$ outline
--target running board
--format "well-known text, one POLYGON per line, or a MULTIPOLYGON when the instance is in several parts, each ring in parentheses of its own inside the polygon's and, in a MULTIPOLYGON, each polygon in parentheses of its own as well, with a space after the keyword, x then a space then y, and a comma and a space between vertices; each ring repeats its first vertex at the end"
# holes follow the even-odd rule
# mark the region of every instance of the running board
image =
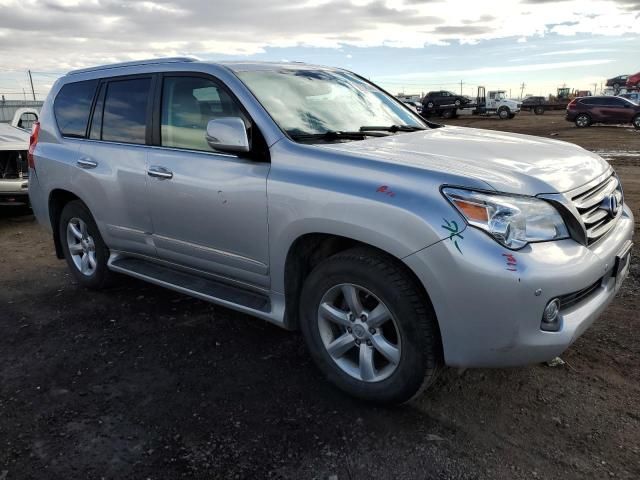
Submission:
POLYGON ((271 312, 271 303, 269 297, 258 293, 175 269, 138 258, 128 257, 112 257, 108 264, 111 270, 153 283, 200 299, 250 313, 255 313, 262 317, 271 312))

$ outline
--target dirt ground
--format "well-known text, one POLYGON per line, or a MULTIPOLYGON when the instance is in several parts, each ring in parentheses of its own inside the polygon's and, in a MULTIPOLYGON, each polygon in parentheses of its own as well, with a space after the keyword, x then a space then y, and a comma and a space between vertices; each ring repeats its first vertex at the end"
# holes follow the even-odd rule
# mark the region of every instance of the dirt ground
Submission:
MULTIPOLYGON (((253 318, 124 277, 118 287, 98 293, 85 291, 74 285, 64 262, 55 259, 49 235, 35 223, 29 211, 2 210, 0 218, 0 479, 148 478, 153 479, 197 478, 388 479, 567 479, 640 478, 640 290, 640 253, 636 246, 631 274, 624 288, 605 314, 563 356, 565 366, 537 365, 519 369, 445 371, 433 389, 409 406, 394 408, 373 407, 351 399, 328 385, 310 362, 300 337, 253 318)), ((512 120, 458 119, 446 123, 535 134, 570 141, 602 153, 612 161, 622 179, 627 199, 640 219, 640 132, 620 127, 601 127, 579 130, 564 120, 560 113, 538 116, 524 113, 512 120)))

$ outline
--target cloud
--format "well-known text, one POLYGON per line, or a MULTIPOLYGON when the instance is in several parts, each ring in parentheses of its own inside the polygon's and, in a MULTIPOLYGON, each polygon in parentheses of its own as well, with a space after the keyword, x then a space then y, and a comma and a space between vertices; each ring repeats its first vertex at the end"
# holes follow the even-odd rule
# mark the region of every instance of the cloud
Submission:
POLYGON ((420 49, 427 45, 473 44, 485 40, 516 37, 520 41, 553 33, 566 36, 587 33, 616 36, 636 31, 638 22, 629 12, 637 10, 640 0, 594 0, 589 2, 589 16, 574 14, 585 10, 584 0, 564 0, 561 6, 550 5, 547 0, 469 2, 464 0, 434 1, 412 0, 303 0, 299 3, 286 0, 96 0, 0 0, 0 41, 3 67, 23 70, 60 71, 92 65, 150 57, 191 55, 207 58, 226 55, 248 56, 262 52, 269 47, 303 46, 337 48, 347 44, 356 47, 388 46, 420 49))

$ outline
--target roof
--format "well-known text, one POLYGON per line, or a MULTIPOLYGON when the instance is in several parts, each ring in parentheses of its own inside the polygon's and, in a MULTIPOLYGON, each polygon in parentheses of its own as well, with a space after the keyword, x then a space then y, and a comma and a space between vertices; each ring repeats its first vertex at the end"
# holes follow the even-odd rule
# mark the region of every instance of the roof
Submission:
POLYGON ((194 58, 186 57, 170 57, 124 62, 97 66, 74 70, 67 73, 69 75, 120 68, 150 65, 156 65, 176 63, 188 63, 197 62, 205 64, 220 65, 224 66, 234 71, 249 71, 299 68, 308 69, 324 69, 329 70, 333 68, 329 67, 319 66, 306 64, 302 62, 263 62, 231 61, 200 61, 194 58))
POLYGON ((188 62, 194 62, 198 60, 196 59, 188 57, 169 57, 167 58, 159 58, 116 63, 73 70, 67 73, 67 75, 71 75, 89 72, 104 70, 123 67, 147 65, 152 64, 177 63, 188 62))

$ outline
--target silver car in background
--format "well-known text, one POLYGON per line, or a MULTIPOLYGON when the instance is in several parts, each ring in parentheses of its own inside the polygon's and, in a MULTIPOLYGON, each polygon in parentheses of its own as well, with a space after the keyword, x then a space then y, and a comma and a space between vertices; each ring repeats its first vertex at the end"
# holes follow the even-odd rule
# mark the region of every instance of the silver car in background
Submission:
POLYGON ((360 76, 344 70, 293 63, 210 63, 178 58, 104 66, 71 72, 56 82, 42 110, 41 122, 34 130, 30 152, 30 197, 37 219, 52 231, 57 256, 66 260, 80 286, 100 289, 114 280, 113 272, 122 273, 268 320, 287 329, 300 329, 313 359, 330 381, 356 397, 382 403, 402 403, 432 383, 441 365, 461 367, 505 367, 546 361, 562 353, 606 309, 628 272, 634 220, 615 172, 605 160, 575 145, 531 136, 437 125, 424 120, 405 105, 360 76))

